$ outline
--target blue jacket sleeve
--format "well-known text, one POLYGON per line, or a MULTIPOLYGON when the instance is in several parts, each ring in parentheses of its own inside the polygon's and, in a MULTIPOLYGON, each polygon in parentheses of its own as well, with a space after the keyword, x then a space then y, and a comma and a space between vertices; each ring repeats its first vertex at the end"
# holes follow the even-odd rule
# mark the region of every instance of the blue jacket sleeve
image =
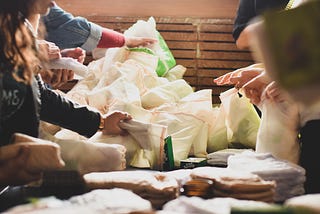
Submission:
POLYGON ((91 51, 96 48, 99 41, 102 35, 102 27, 94 23, 93 23, 82 17, 76 17, 60 8, 60 7, 56 5, 51 7, 49 13, 41 18, 42 19, 47 31, 46 40, 50 41, 56 44, 60 49, 80 47, 87 51, 91 51))

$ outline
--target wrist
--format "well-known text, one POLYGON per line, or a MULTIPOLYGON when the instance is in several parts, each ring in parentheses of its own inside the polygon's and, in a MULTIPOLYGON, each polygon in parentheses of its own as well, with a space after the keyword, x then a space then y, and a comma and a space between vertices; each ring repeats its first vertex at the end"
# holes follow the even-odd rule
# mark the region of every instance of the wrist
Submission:
POLYGON ((100 116, 100 120, 98 128, 98 130, 103 130, 104 129, 105 121, 104 117, 101 115, 100 116))

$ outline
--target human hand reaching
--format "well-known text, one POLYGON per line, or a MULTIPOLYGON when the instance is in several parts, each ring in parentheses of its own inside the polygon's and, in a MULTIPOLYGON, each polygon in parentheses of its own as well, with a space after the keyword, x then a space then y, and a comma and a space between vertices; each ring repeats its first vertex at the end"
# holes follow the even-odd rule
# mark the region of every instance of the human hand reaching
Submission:
POLYGON ((279 103, 285 101, 287 98, 287 94, 279 88, 278 84, 274 81, 273 80, 265 89, 265 98, 270 99, 274 101, 279 103))
POLYGON ((230 72, 215 79, 214 78, 214 83, 216 83, 218 85, 235 85, 236 88, 240 88, 252 79, 260 74, 264 71, 264 68, 259 64, 253 64, 253 65, 235 70, 235 71, 230 72))
POLYGON ((148 46, 155 43, 156 41, 157 43, 157 40, 153 38, 143 37, 125 37, 125 45, 130 48, 135 47, 144 46, 148 46))
POLYGON ((122 121, 127 120, 131 120, 132 118, 128 113, 117 111, 116 111, 109 114, 102 116, 104 121, 102 132, 103 134, 108 135, 126 135, 128 134, 126 130, 122 129, 119 125, 122 121))
POLYGON ((241 88, 244 92, 246 97, 250 99, 251 103, 252 103, 258 106, 260 103, 262 94, 268 84, 271 82, 269 78, 264 71, 262 73, 252 79, 242 86, 241 88))
POLYGON ((85 50, 79 47, 75 48, 70 48, 61 50, 61 56, 64 57, 70 57, 77 60, 78 62, 83 63, 85 59, 86 55, 86 54, 85 50))
POLYGON ((57 59, 61 58, 61 51, 60 49, 55 43, 49 42, 45 40, 36 40, 38 41, 38 45, 41 50, 43 50, 44 53, 47 54, 47 59, 50 60, 57 59))
POLYGON ((40 73, 41 76, 44 82, 50 85, 52 88, 57 89, 69 81, 70 81, 74 79, 74 71, 66 69, 51 69, 53 70, 44 71, 40 73))

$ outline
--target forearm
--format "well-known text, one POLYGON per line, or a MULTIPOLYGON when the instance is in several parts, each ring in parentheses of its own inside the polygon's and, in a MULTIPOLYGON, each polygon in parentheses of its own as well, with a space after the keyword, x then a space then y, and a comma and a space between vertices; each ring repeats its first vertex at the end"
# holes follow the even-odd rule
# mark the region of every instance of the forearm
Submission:
POLYGON ((90 137, 96 133, 98 129, 100 122, 100 114, 96 111, 87 106, 79 105, 71 101, 51 90, 42 85, 40 89, 41 97, 41 109, 40 116, 41 120, 52 123, 71 130, 76 132, 87 137, 90 137))
POLYGON ((248 27, 246 27, 240 34, 237 40, 236 39, 236 44, 239 49, 248 49, 249 47, 248 36, 249 38, 248 27))

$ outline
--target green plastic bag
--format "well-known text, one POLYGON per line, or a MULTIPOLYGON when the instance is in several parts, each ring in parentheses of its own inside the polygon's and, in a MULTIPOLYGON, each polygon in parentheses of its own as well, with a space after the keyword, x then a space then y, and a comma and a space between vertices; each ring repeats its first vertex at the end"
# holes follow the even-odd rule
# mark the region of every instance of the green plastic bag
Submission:
POLYGON ((174 57, 168 47, 162 36, 158 32, 159 47, 160 45, 161 50, 157 52, 156 52, 149 48, 143 47, 141 47, 129 48, 130 51, 143 52, 156 56, 158 56, 158 66, 157 64, 156 72, 159 77, 163 77, 168 71, 176 65, 176 61, 175 61, 174 57))

